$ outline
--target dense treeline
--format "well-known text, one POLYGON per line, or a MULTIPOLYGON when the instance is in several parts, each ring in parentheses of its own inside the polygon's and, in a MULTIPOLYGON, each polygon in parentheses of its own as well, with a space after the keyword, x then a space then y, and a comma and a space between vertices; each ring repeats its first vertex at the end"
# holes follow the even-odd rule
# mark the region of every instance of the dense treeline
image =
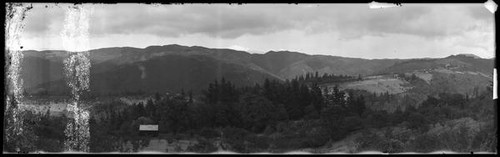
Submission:
MULTIPOLYGON (((197 132, 201 131, 208 132, 212 129, 232 128, 245 130, 254 133, 261 133, 266 130, 276 130, 278 123, 306 119, 314 119, 319 120, 321 112, 327 112, 332 109, 326 107, 330 106, 334 106, 333 103, 343 103, 342 108, 353 111, 365 106, 361 104, 362 99, 354 100, 353 98, 345 99, 345 95, 337 89, 332 92, 332 96, 324 98, 321 89, 316 85, 309 87, 301 83, 296 79, 290 81, 282 82, 266 80, 262 86, 258 84, 252 87, 245 87, 237 88, 230 82, 221 79, 210 84, 203 97, 202 101, 195 103, 190 95, 182 94, 160 96, 158 93, 154 104, 151 100, 146 104, 140 104, 123 109, 123 112, 111 109, 120 105, 101 105, 99 110, 105 112, 108 118, 104 118, 103 125, 107 125, 110 130, 130 130, 127 132, 122 132, 123 137, 137 137, 137 125, 133 126, 134 121, 141 120, 154 124, 159 124, 160 128, 160 133, 174 133, 197 132), (346 107, 356 103, 361 107, 346 107)), ((105 148, 99 145, 104 142, 95 142, 98 149, 105 148)), ((91 120, 91 125, 96 125, 94 128, 100 128, 95 124, 96 120, 91 120)), ((93 136, 93 139, 100 139, 99 136, 93 136)), ((325 120, 324 123, 331 122, 325 120)), ((103 128, 98 130, 102 132, 103 128)))
POLYGON ((332 107, 338 107, 348 113, 354 113, 359 116, 364 108, 364 103, 363 96, 357 97, 345 93, 336 88, 331 91, 323 90, 316 84, 309 86, 295 79, 284 82, 266 80, 263 85, 257 84, 251 87, 244 87, 238 88, 230 82, 223 78, 219 81, 215 81, 209 85, 208 89, 204 93, 202 101, 195 103, 190 95, 183 92, 175 95, 169 94, 161 96, 158 93, 154 104, 152 99, 146 104, 138 104, 124 109, 123 113, 110 109, 118 105, 98 105, 104 111, 110 111, 109 117, 118 117, 118 119, 131 120, 141 117, 146 117, 156 123, 163 124, 168 131, 176 132, 203 127, 233 127, 244 128, 256 132, 260 132, 268 126, 280 121, 308 119, 319 119, 321 112, 328 110, 332 107), (195 122, 204 118, 207 122, 195 122), (195 114, 201 116, 196 118, 195 114))
MULTIPOLYGON (((119 117, 118 120, 155 124, 159 124, 161 134, 190 134, 198 137, 200 143, 189 150, 205 152, 215 151, 217 147, 239 152, 274 151, 284 151, 305 148, 318 148, 332 142, 341 140, 352 133, 361 131, 363 138, 358 138, 359 150, 377 150, 387 152, 415 151, 420 152, 428 152, 440 148, 459 151, 469 148, 477 150, 493 151, 496 141, 486 140, 494 135, 496 128, 492 126, 492 118, 493 112, 490 99, 486 96, 488 92, 483 93, 483 97, 469 98, 465 95, 444 93, 437 96, 430 96, 418 107, 411 106, 404 111, 398 110, 394 112, 378 111, 366 109, 365 101, 389 101, 397 96, 386 93, 377 95, 370 93, 340 90, 336 87, 330 90, 320 88, 317 83, 300 83, 300 78, 282 82, 267 79, 262 85, 258 84, 250 87, 237 87, 230 82, 223 79, 211 83, 202 97, 202 101, 193 101, 192 95, 184 94, 157 96, 156 101, 150 101, 144 107, 142 103, 124 110, 130 118, 119 117), (453 141, 452 137, 460 137, 462 132, 456 130, 455 124, 463 125, 462 130, 470 131, 474 127, 466 125, 477 124, 484 124, 475 131, 471 140, 462 141, 458 140, 453 141), (430 146, 432 137, 437 136, 432 132, 440 129, 448 136, 438 138, 448 142, 430 146), (221 146, 213 145, 210 141, 222 140, 226 144, 221 146), (445 125, 440 128, 436 128, 437 124, 445 125), (375 133, 382 131, 382 135, 375 133)), ((125 124, 131 130, 137 131, 137 126, 125 124)))
MULTIPOLYGON (((320 126, 318 136, 313 141, 323 141, 314 146, 322 146, 330 137, 326 132, 340 132, 332 135, 330 139, 339 139, 354 129, 360 129, 355 125, 344 125, 336 122, 343 121, 346 117, 348 121, 360 121, 365 106, 363 96, 357 96, 353 94, 347 94, 336 87, 332 90, 322 89, 315 82, 310 86, 299 82, 299 78, 282 82, 274 80, 266 80, 262 85, 258 84, 248 87, 238 87, 223 78, 210 84, 199 101, 193 101, 192 95, 183 93, 162 95, 157 94, 154 101, 150 100, 147 104, 139 104, 132 106, 124 106, 122 110, 117 109, 120 104, 98 105, 100 109, 96 109, 91 124, 91 128, 98 128, 91 139, 101 139, 97 134, 109 129, 109 134, 118 139, 119 135, 130 138, 120 140, 139 140, 137 127, 139 123, 148 124, 158 124, 160 134, 182 134, 189 133, 218 137, 220 131, 238 132, 237 129, 250 134, 272 133, 278 130, 285 131, 282 125, 304 120, 314 121, 320 126), (104 130, 101 126, 108 126, 104 130)), ((106 147, 100 145, 107 142, 95 142, 96 145, 90 147, 99 150, 106 147)), ((284 149, 290 147, 283 144, 284 149)), ((288 142, 277 141, 284 143, 288 142)))
POLYGON ((307 74, 297 76, 295 79, 296 80, 297 80, 301 83, 311 84, 315 83, 319 84, 330 83, 337 83, 351 81, 362 80, 362 78, 361 74, 356 77, 347 75, 340 75, 324 73, 321 75, 316 71, 315 73, 309 72, 305 73, 307 74))

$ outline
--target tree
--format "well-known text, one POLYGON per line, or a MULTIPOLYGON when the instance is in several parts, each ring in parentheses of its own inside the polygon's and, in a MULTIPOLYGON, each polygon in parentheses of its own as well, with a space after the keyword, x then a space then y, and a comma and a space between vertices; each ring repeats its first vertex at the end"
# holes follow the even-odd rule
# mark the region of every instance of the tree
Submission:
POLYGON ((148 99, 148 100, 145 107, 146 116, 151 118, 155 120, 156 122, 157 120, 157 119, 155 111, 157 110, 157 106, 155 105, 151 99, 148 99))
POLYGON ((311 88, 311 102, 312 104, 316 110, 317 111, 321 111, 323 107, 323 102, 324 102, 322 93, 320 88, 316 82, 314 82, 311 88))
POLYGON ((346 108, 346 106, 345 93, 342 91, 340 91, 338 85, 336 85, 333 90, 333 92, 331 96, 332 101, 331 102, 330 101, 331 105, 335 105, 340 106, 344 108, 346 108))
POLYGON ((287 95, 285 100, 286 100, 285 104, 286 104, 285 108, 286 108, 289 118, 295 120, 302 118, 304 114, 304 110, 303 110, 307 104, 304 104, 308 96, 304 89, 301 90, 301 87, 298 81, 299 80, 294 79, 288 87, 286 91, 287 95))
POLYGON ((361 96, 357 97, 355 104, 355 110, 360 117, 362 116, 362 114, 366 108, 365 104, 365 100, 363 95, 359 95, 361 96))
POLYGON ((411 112, 409 115, 407 120, 410 124, 409 128, 411 129, 422 130, 427 130, 427 126, 428 122, 429 122, 425 116, 419 113, 411 112))
POLYGON ((411 77, 411 81, 415 81, 419 78, 414 74, 416 73, 412 73, 411 77))
POLYGON ((267 98, 271 98, 273 94, 272 91, 273 93, 270 81, 266 78, 264 82, 264 94, 267 98))
POLYGON ((325 128, 330 134, 330 138, 333 140, 338 140, 344 137, 348 133, 345 127, 346 126, 344 118, 347 117, 348 109, 345 105, 345 97, 344 92, 339 90, 337 86, 334 86, 333 93, 325 94, 325 106, 322 110, 320 115, 322 124, 325 128))
POLYGON ((319 113, 314 106, 315 105, 310 105, 306 106, 304 110, 305 114, 304 119, 318 119, 319 117, 319 113))
POLYGON ((255 132, 260 132, 264 130, 267 125, 276 123, 280 117, 277 113, 279 113, 279 108, 266 98, 265 97, 253 94, 244 94, 240 99, 238 110, 245 128, 251 130, 255 132))
POLYGON ((347 99, 346 101, 346 105, 349 112, 353 113, 357 113, 356 108, 357 110, 357 101, 352 91, 349 91, 346 98, 347 99))
POLYGON ((188 103, 183 97, 179 96, 175 96, 167 99, 166 104, 164 107, 162 117, 163 117, 162 121, 168 125, 170 130, 174 132, 174 134, 186 128, 186 127, 189 123, 188 103))
POLYGON ((146 110, 143 104, 142 103, 142 102, 139 103, 135 105, 135 110, 138 114, 136 115, 141 116, 145 116, 147 115, 146 110))
POLYGON ((189 103, 192 103, 193 101, 193 93, 191 89, 188 93, 188 99, 189 103))
POLYGON ((327 105, 323 110, 320 115, 323 126, 329 133, 331 139, 334 140, 338 140, 342 138, 347 134, 347 130, 344 128, 345 124, 344 123, 345 109, 339 106, 333 105, 327 105))
POLYGON ((225 102, 223 103, 230 102, 237 102, 238 100, 238 96, 239 94, 235 87, 231 82, 227 81, 223 78, 222 77, 220 85, 217 81, 217 79, 214 83, 210 83, 209 86, 208 90, 204 92, 205 99, 204 97, 205 102, 212 105, 217 103, 218 102, 225 102))

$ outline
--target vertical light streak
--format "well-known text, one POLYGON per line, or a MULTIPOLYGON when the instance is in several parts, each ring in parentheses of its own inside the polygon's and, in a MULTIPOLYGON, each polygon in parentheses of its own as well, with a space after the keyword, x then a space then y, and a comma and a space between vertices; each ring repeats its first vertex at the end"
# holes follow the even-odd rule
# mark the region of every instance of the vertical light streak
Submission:
POLYGON ((63 42, 63 47, 70 53, 68 58, 64 61, 65 75, 66 76, 68 85, 71 89, 73 103, 68 104, 67 109, 73 119, 69 119, 65 132, 66 137, 65 144, 65 150, 70 151, 77 151, 88 152, 89 150, 88 144, 90 137, 88 119, 89 121, 89 115, 88 111, 84 110, 80 101, 80 95, 89 89, 89 83, 90 63, 88 51, 89 45, 88 35, 89 23, 89 10, 81 5, 67 7, 65 19, 64 28, 60 34, 63 42))
POLYGON ((20 77, 20 72, 21 68, 20 63, 22 62, 23 56, 21 49, 20 36, 24 29, 24 25, 23 21, 26 15, 27 11, 33 7, 18 3, 7 3, 6 6, 5 39, 6 45, 5 54, 6 62, 7 70, 5 76, 6 79, 5 86, 7 94, 6 93, 4 115, 8 115, 13 117, 3 117, 7 119, 7 124, 5 125, 6 135, 6 140, 9 141, 11 140, 11 136, 17 136, 21 134, 23 130, 22 117, 18 114, 21 112, 22 108, 18 105, 22 96, 22 86, 23 81, 20 77))

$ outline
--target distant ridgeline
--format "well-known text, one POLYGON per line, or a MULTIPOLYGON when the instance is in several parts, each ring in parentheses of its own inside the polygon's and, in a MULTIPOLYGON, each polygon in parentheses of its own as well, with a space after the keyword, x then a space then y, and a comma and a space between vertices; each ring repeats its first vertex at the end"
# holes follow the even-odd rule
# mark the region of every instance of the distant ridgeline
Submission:
MULTIPOLYGON (((196 46, 165 45, 163 46, 151 46, 143 49, 127 47, 98 49, 89 51, 89 57, 91 61, 90 91, 83 94, 84 99, 94 99, 98 97, 112 97, 137 96, 138 98, 123 98, 123 101, 136 102, 140 101, 145 102, 147 98, 155 94, 168 92, 175 93, 183 91, 192 92, 195 98, 199 98, 212 81, 223 78, 237 87, 253 86, 257 84, 263 84, 266 79, 286 82, 286 80, 295 79, 301 84, 311 86, 315 83, 322 88, 328 87, 331 91, 335 85, 344 90, 352 90, 359 93, 368 92, 364 95, 393 95, 394 100, 385 102, 373 102, 376 108, 393 111, 397 108, 407 108, 398 104, 418 106, 426 96, 437 96, 441 93, 457 93, 469 97, 475 97, 485 90, 492 80, 493 59, 484 59, 467 54, 455 55, 444 58, 418 59, 365 59, 318 55, 309 55, 296 52, 282 51, 271 51, 264 54, 251 54, 247 52, 228 49, 214 49, 196 46)), ((22 51, 25 55, 22 64, 21 75, 24 81, 25 95, 46 97, 51 96, 63 96, 68 94, 70 89, 65 82, 63 73, 63 61, 69 54, 64 51, 22 51)))
MULTIPOLYGON (((371 74, 376 71, 390 66, 399 60, 387 59, 371 60, 330 56, 312 55, 286 51, 271 51, 265 54, 251 54, 246 52, 227 49, 213 49, 195 46, 190 47, 177 45, 167 45, 163 46, 152 46, 142 49, 126 47, 97 49, 89 51, 91 63, 90 78, 90 92, 98 96, 116 95, 138 93, 144 92, 150 94, 157 92, 179 92, 183 89, 187 91, 192 90, 196 95, 211 82, 222 77, 238 86, 254 85, 256 83, 262 83, 265 79, 278 80, 292 79, 300 75, 317 72, 321 76, 328 74, 357 76, 360 74, 364 76, 371 74)), ((65 95, 69 89, 64 80, 63 61, 69 54, 64 51, 23 51, 24 55, 21 74, 26 89, 26 93, 38 95, 65 95)))

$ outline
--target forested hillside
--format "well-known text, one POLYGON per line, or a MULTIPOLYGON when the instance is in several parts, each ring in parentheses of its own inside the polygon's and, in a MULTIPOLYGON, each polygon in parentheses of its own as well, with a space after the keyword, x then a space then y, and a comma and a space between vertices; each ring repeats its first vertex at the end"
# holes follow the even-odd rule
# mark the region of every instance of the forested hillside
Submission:
MULTIPOLYGON (((492 76, 489 72, 493 66, 493 60, 464 55, 455 55, 444 58, 399 60, 395 59, 373 60, 304 54, 284 51, 255 54, 227 49, 212 49, 195 46, 166 45, 162 46, 151 46, 144 49, 130 48, 107 48, 90 51, 90 91, 81 95, 85 108, 90 111, 90 152, 109 152, 114 151, 131 152, 155 149, 182 151, 201 152, 212 152, 220 150, 239 152, 283 152, 300 150, 314 153, 337 152, 358 152, 374 150, 385 152, 427 152, 446 150, 461 152, 480 151, 496 152, 496 127, 494 121, 496 109, 492 100, 492 76), (138 126, 146 124, 159 125, 159 136, 153 137, 139 134, 138 126), (158 141, 167 140, 161 147, 158 141)), ((25 99, 62 99, 70 93, 63 76, 63 60, 68 54, 63 51, 25 51, 22 74, 26 82, 25 99)), ((26 117, 22 120, 26 127, 22 133, 8 138, 16 140, 23 145, 22 150, 62 151, 65 137, 63 131, 69 116, 65 111, 52 115, 50 109, 45 112, 33 112, 26 110, 16 115, 26 117)), ((16 114, 14 110, 7 110, 6 117, 16 114)), ((13 124, 13 119, 6 119, 5 124, 13 124)), ((15 105, 21 102, 10 101, 15 105)))
MULTIPOLYGON (((194 98, 191 92, 157 94, 145 104, 126 105, 120 102, 109 103, 96 105, 91 111, 90 128, 91 133, 90 152, 139 151, 149 145, 147 141, 159 138, 177 141, 182 140, 195 141, 183 151, 204 152, 213 152, 219 150, 239 152, 284 152, 296 150, 305 150, 311 152, 327 152, 335 150, 336 142, 349 142, 356 144, 348 149, 351 152, 374 150, 385 152, 430 152, 438 150, 447 150, 460 152, 481 151, 496 151, 496 127, 493 122, 495 110, 491 96, 492 91, 491 86, 473 98, 460 94, 440 93, 438 97, 427 96, 419 107, 409 107, 403 111, 388 112, 383 110, 372 110, 367 104, 371 102, 390 101, 394 98, 386 93, 381 95, 353 90, 341 90, 335 86, 332 90, 318 87, 318 82, 327 80, 341 82, 347 79, 356 80, 360 78, 335 75, 320 77, 310 74, 283 82, 276 80, 266 80, 261 84, 238 87, 223 78, 210 83, 203 93, 200 99, 194 98), (158 124, 160 136, 155 138, 140 135, 137 129, 140 124, 158 124), (126 147, 123 143, 131 143, 132 147, 126 147)), ((46 151, 62 151, 59 146, 64 138, 57 124, 63 123, 65 117, 55 118, 48 115, 32 115, 32 118, 23 119, 27 123, 37 123, 22 134, 26 137, 38 137, 19 139, 26 142, 31 140, 32 144, 22 148, 28 150, 42 149, 46 151)))
MULTIPOLYGON (((263 78, 280 80, 291 79, 309 72, 319 72, 320 75, 332 73, 346 75, 367 75, 392 65, 399 60, 390 59, 380 60, 371 60, 331 56, 309 55, 297 52, 281 51, 271 51, 264 54, 251 54, 247 52, 228 49, 215 49, 196 46, 189 46, 174 45, 150 46, 143 49, 127 47, 90 50, 88 54, 90 61, 91 91, 98 95, 103 95, 136 92, 147 92, 151 94, 155 92, 178 92, 182 89, 192 90, 198 94, 209 82, 223 77, 239 86, 262 82, 263 78), (113 77, 123 78, 117 81, 110 81, 114 84, 111 88, 107 82, 113 77), (128 82, 141 82, 142 86, 136 86, 128 82), (190 84, 182 83, 176 83, 191 80, 190 84), (182 60, 186 62, 180 62, 175 60, 182 60), (153 68, 152 65, 159 65, 153 68)), ((67 87, 64 83, 64 60, 71 53, 64 51, 23 51, 24 57, 21 71, 27 93, 37 95, 60 95, 66 93, 67 87)))

